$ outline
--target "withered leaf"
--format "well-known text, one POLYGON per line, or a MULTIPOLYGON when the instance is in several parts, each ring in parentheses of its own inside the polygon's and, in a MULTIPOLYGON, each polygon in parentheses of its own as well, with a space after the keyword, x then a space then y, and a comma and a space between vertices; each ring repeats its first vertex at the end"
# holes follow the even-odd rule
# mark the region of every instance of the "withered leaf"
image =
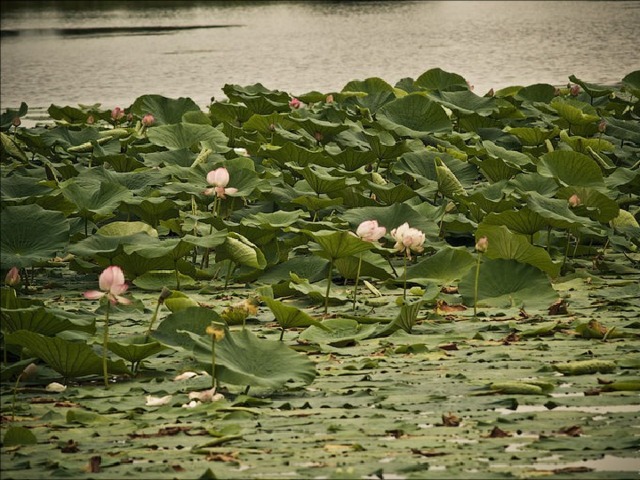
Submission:
POLYGON ((573 425, 573 426, 566 427, 559 429, 556 433, 564 434, 573 437, 577 437, 584 433, 581 427, 577 425, 573 425))
POLYGON ((503 430, 496 426, 492 430, 486 438, 501 438, 510 437, 513 435, 512 434, 503 430))
POLYGON ((411 452, 414 454, 423 456, 428 457, 433 457, 447 455, 447 453, 446 452, 430 450, 426 450, 414 448, 411 448, 411 452))
POLYGON ((460 425, 461 421, 461 419, 455 415, 450 413, 449 411, 449 415, 442 415, 443 426, 452 427, 456 427, 460 425))

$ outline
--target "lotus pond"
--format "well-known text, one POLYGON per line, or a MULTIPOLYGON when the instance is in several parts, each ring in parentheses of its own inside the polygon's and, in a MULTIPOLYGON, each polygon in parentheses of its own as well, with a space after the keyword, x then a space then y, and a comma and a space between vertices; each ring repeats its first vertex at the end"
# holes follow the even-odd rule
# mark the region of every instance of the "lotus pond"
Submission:
POLYGON ((571 76, 566 88, 543 84, 508 87, 479 97, 459 74, 434 69, 391 85, 379 78, 350 81, 340 92, 310 92, 298 97, 260 85, 225 85, 225 98, 202 110, 191 99, 144 95, 127 108, 100 105, 50 106, 47 118, 28 128, 20 124, 29 106, 2 113, 1 311, 2 478, 380 478, 629 478, 640 471, 640 225, 640 71, 631 72, 615 86, 594 84, 571 76))

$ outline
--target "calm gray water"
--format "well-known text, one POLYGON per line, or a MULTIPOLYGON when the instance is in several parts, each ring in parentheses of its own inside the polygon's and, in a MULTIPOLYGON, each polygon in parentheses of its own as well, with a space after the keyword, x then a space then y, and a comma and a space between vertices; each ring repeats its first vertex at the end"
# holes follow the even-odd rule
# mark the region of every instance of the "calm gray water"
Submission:
POLYGON ((118 1, 100 2, 2 2, 1 77, 0 108, 17 107, 22 100, 32 107, 101 103, 106 108, 129 105, 141 94, 156 93, 171 97, 189 97, 205 108, 213 97, 222 98, 224 83, 247 85, 259 82, 267 87, 298 94, 314 90, 324 92, 339 91, 349 80, 380 77, 392 84, 405 77, 416 78, 429 68, 438 67, 464 76, 480 95, 492 88, 539 83, 566 84, 571 73, 589 82, 613 83, 640 66, 638 39, 640 20, 640 2, 606 1, 459 2, 455 1, 322 2, 318 1, 278 2, 200 2, 118 1), (208 28, 159 32, 97 32, 82 34, 63 34, 60 29, 71 28, 205 26, 230 25, 224 28, 208 28))

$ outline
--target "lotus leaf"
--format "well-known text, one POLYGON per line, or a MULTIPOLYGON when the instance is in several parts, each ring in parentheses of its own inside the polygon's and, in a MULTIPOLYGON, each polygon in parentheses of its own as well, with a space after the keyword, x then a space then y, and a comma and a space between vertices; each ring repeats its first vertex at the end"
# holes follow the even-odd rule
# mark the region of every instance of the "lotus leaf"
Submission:
POLYGON ((1 262, 2 268, 8 269, 12 267, 30 267, 40 262, 51 258, 65 250, 69 240, 69 222, 62 213, 46 210, 35 204, 21 206, 10 206, 3 209, 0 218, 0 234, 1 262))
POLYGON ((451 130, 451 122, 442 107, 425 96, 419 93, 414 93, 401 98, 396 99, 386 104, 378 110, 377 118, 381 126, 392 131, 401 136, 416 137, 422 137, 429 133, 447 131, 451 130))
POLYGON ((305 341, 318 344, 325 344, 337 347, 343 347, 351 345, 359 340, 363 340, 371 336, 376 329, 376 324, 364 325, 355 320, 340 318, 328 319, 323 322, 330 330, 321 329, 315 326, 310 326, 300 334, 299 340, 305 341))
POLYGON ((439 68, 433 68, 420 75, 415 81, 415 85, 426 90, 445 91, 453 91, 468 90, 468 85, 465 79, 461 76, 455 73, 447 72, 439 68))

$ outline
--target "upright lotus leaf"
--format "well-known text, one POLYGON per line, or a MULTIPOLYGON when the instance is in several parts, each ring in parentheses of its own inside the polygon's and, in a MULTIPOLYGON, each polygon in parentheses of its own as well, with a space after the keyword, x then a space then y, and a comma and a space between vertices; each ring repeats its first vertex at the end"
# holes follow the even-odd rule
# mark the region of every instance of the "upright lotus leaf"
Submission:
POLYGON ((291 272, 302 278, 306 278, 311 282, 316 282, 327 277, 327 268, 329 262, 325 259, 315 256, 306 256, 302 257, 294 257, 287 260, 268 269, 259 277, 258 282, 262 284, 274 286, 274 295, 281 296, 278 291, 283 290, 289 291, 289 283, 291 279, 291 272))
POLYGON ((155 121, 154 126, 180 123, 184 114, 188 112, 201 112, 200 108, 194 101, 189 98, 183 98, 173 99, 155 94, 139 96, 130 107, 130 113, 141 118, 148 114, 153 114, 155 121))
POLYGON ((276 130, 281 129, 287 131, 293 130, 299 128, 299 124, 291 118, 290 114, 280 113, 272 113, 268 115, 253 114, 244 124, 242 129, 248 132, 256 131, 264 135, 272 135, 276 130))
MULTIPOLYGON (((37 333, 24 330, 20 330, 5 336, 5 343, 9 345, 18 345, 25 348, 33 355, 44 361, 50 367, 66 379, 78 378, 90 375, 99 375, 103 373, 102 357, 94 352, 88 344, 68 341, 57 337, 52 338, 43 336, 37 333)), ((116 362, 108 361, 108 369, 111 374, 130 374, 123 361, 121 360, 116 362)))
POLYGON ((46 210, 35 204, 20 206, 9 206, 2 210, 0 217, 0 263, 3 269, 8 269, 15 266, 19 268, 30 267, 42 261, 48 260, 64 250, 68 246, 70 226, 68 221, 62 213, 46 210))
POLYGON ((193 287, 196 283, 193 278, 178 271, 174 270, 149 270, 136 277, 132 283, 137 287, 143 290, 156 291, 160 291, 165 287, 177 288, 175 289, 193 287))
POLYGON ((0 185, 0 191, 2 198, 3 205, 19 203, 25 203, 25 200, 31 199, 33 204, 33 200, 50 194, 53 190, 51 186, 43 183, 41 178, 26 176, 13 175, 13 176, 4 178, 0 185))
POLYGON ((559 275, 561 265, 553 262, 548 252, 543 248, 533 246, 525 236, 511 232, 505 225, 492 225, 481 223, 476 232, 476 240, 484 236, 488 238, 489 246, 485 254, 489 258, 512 259, 522 263, 529 264, 545 272, 554 278, 559 275))
POLYGON ((327 143, 341 132, 349 129, 349 126, 343 123, 337 123, 311 118, 305 118, 303 119, 293 118, 299 125, 303 129, 321 143, 327 143))
POLYGON ((516 175, 513 179, 509 180, 509 186, 514 188, 520 192, 529 192, 533 191, 545 196, 553 196, 559 188, 557 183, 552 177, 545 177, 537 173, 522 173, 516 175))
POLYGON ((291 142, 287 142, 282 146, 265 145, 261 146, 261 151, 266 156, 274 159, 278 162, 279 166, 284 167, 286 163, 291 162, 295 165, 302 167, 309 165, 318 165, 328 167, 333 167, 337 165, 321 148, 309 149, 291 142))
POLYGON ((433 68, 420 75, 415 81, 415 85, 427 90, 438 91, 455 91, 468 90, 468 85, 466 80, 461 76, 455 73, 447 72, 439 68, 433 68))
POLYGON ((150 237, 144 242, 139 242, 128 244, 124 246, 124 253, 129 254, 136 253, 145 258, 151 258, 168 257, 174 260, 181 258, 190 253, 193 249, 193 245, 185 241, 181 238, 169 238, 161 239, 154 237, 150 237))
MULTIPOLYGON (((546 274, 539 269, 513 260, 497 259, 487 259, 481 263, 478 281, 478 306, 490 306, 500 308, 510 308, 519 307, 529 311, 530 309, 545 310, 558 299, 558 295, 553 288, 546 274)), ((467 306, 474 305, 475 283, 475 269, 470 269, 458 285, 460 295, 467 306)))
POLYGON ((605 224, 617 217, 620 210, 618 203, 612 199, 595 189, 587 187, 564 187, 557 192, 557 198, 566 198, 567 200, 575 194, 580 198, 580 204, 572 209, 577 215, 586 216, 592 219, 605 224))
POLYGON ((559 131, 557 127, 551 129, 547 129, 542 127, 532 126, 534 127, 506 127, 505 131, 511 135, 515 135, 524 147, 532 147, 539 146, 545 143, 546 140, 553 138, 558 135, 559 131))
POLYGON ((395 138, 390 132, 383 130, 378 131, 364 131, 362 132, 367 142, 369 147, 377 159, 382 160, 391 160, 396 159, 405 153, 411 151, 407 141, 403 140, 397 142, 395 138))
POLYGON ((21 147, 19 146, 14 137, 10 136, 3 132, 0 132, 0 146, 2 147, 0 151, 2 154, 2 158, 8 157, 12 157, 25 164, 29 162, 28 158, 21 147))
POLYGON ((640 145, 640 126, 637 121, 632 120, 628 120, 612 117, 603 117, 606 123, 605 132, 608 135, 624 141, 630 141, 637 145, 640 145))
POLYGON ((482 223, 488 225, 503 225, 513 232, 531 236, 550 225, 546 219, 539 214, 526 207, 516 210, 508 210, 500 212, 493 212, 484 217, 482 223))
POLYGON ((3 447, 10 448, 25 445, 37 445, 38 441, 36 435, 28 428, 20 426, 10 426, 7 430, 3 437, 2 441, 3 447))
POLYGON ((316 194, 326 194, 328 195, 337 193, 345 189, 348 181, 343 177, 333 177, 330 173, 323 171, 318 167, 314 168, 307 166, 299 171, 316 194))
POLYGON ((353 96, 350 101, 344 102, 347 104, 353 102, 361 107, 369 109, 370 113, 375 113, 380 107, 392 100, 396 97, 393 87, 383 80, 376 77, 372 77, 362 81, 355 80, 348 83, 343 87, 342 92, 364 92, 367 96, 353 96))
POLYGON ((342 305, 350 300, 345 296, 344 291, 338 292, 332 291, 329 287, 329 293, 327 294, 327 279, 322 280, 311 284, 308 279, 302 278, 291 272, 290 277, 289 287, 293 294, 299 296, 315 304, 342 305))
POLYGON ((499 110, 495 98, 491 97, 481 97, 468 90, 462 90, 460 91, 437 91, 429 94, 429 98, 446 107, 454 111, 459 116, 476 114, 482 116, 488 116, 499 110))
POLYGON ((437 223, 442 215, 442 211, 437 210, 428 216, 420 213, 414 208, 404 203, 386 206, 366 207, 351 209, 342 214, 342 218, 348 222, 354 231, 363 222, 369 220, 377 220, 379 225, 384 226, 388 232, 406 222, 412 227, 420 230, 426 233, 434 231, 437 231, 437 223))
POLYGON ((512 150, 508 150, 488 140, 486 140, 481 143, 486 150, 488 155, 491 157, 502 160, 506 165, 519 171, 525 171, 532 170, 535 165, 534 160, 524 153, 512 150))
POLYGON ((572 149, 577 152, 584 153, 594 152, 599 153, 604 151, 611 152, 615 150, 615 146, 609 141, 599 137, 593 138, 588 138, 576 135, 571 135, 571 137, 565 129, 560 132, 560 139, 572 149))
POLYGON ((5 333, 11 333, 20 330, 25 330, 35 332, 47 336, 53 336, 62 331, 75 329, 76 325, 67 319, 58 316, 43 306, 33 306, 25 308, 3 308, 0 312, 2 319, 2 331, 5 333))
POLYGON ((594 160, 586 155, 573 151, 561 150, 557 150, 543 155, 537 165, 538 173, 543 176, 555 178, 561 185, 570 186, 584 186, 603 187, 604 185, 602 170, 594 160))
POLYGON ((338 258, 351 256, 372 249, 372 243, 364 241, 349 231, 337 231, 321 230, 316 232, 305 231, 320 247, 318 254, 325 258, 334 260, 338 258))
MULTIPOLYGON (((239 331, 227 331, 223 339, 216 343, 216 378, 222 383, 244 386, 251 386, 275 389, 282 388, 286 383, 293 381, 309 384, 314 380, 317 374, 314 363, 305 355, 297 352, 282 342, 262 339, 258 337, 247 329, 243 329, 239 331)), ((198 343, 198 350, 201 368, 210 367, 211 349, 211 341, 205 342, 199 338, 198 343)))
POLYGON ((355 279, 359 270, 361 277, 369 277, 381 280, 385 280, 394 277, 393 272, 387 260, 379 254, 370 251, 366 251, 354 256, 344 257, 335 259, 334 264, 343 277, 347 279, 355 279))
POLYGON ((244 105, 235 103, 215 101, 209 105, 209 114, 212 118, 214 124, 225 122, 234 125, 240 126, 250 118, 253 113, 244 105))
POLYGON ((614 87, 604 85, 600 85, 583 81, 579 79, 574 75, 570 75, 569 80, 581 86, 588 95, 593 98, 597 98, 610 95, 614 91, 614 87))
POLYGON ((217 129, 209 125, 181 123, 161 126, 150 128, 147 133, 150 142, 156 145, 165 147, 170 150, 189 149, 196 151, 200 150, 201 142, 205 143, 211 148, 214 153, 219 152, 225 152, 230 149, 227 145, 228 139, 224 133, 217 129))
POLYGON ((313 325, 326 330, 330 329, 319 321, 314 319, 305 312, 296 307, 289 305, 287 305, 280 301, 263 295, 262 299, 267 305, 273 314, 277 322, 283 331, 287 328, 294 328, 307 327, 313 325))
POLYGON ((194 340, 185 332, 191 332, 204 337, 206 334, 206 329, 212 323, 225 323, 218 313, 213 310, 196 305, 178 309, 163 319, 158 326, 156 330, 152 332, 152 336, 161 342, 172 346, 176 346, 191 350, 195 344, 194 340))
POLYGON ((624 89, 632 93, 636 98, 640 98, 640 70, 635 70, 624 77, 621 81, 624 87, 624 89))
POLYGON ((0 129, 3 131, 7 130, 13 127, 13 123, 16 118, 24 117, 28 111, 28 106, 25 102, 21 102, 21 104, 18 110, 10 108, 6 109, 5 112, 0 114, 0 129))
POLYGON ((403 183, 396 185, 392 183, 388 183, 384 185, 379 185, 367 180, 367 183, 370 189, 376 196, 376 200, 386 205, 389 205, 404 202, 416 196, 417 194, 414 189, 403 183))
POLYGON ((450 131, 452 126, 449 118, 442 107, 432 100, 428 99, 426 95, 419 93, 414 93, 389 102, 378 110, 377 119, 382 127, 392 131, 401 136, 422 137, 430 133, 450 131))
POLYGON ((476 181, 478 176, 478 168, 469 162, 457 159, 446 153, 423 149, 403 154, 398 162, 393 165, 393 170, 395 174, 407 173, 423 184, 426 181, 437 181, 436 164, 435 160, 438 158, 448 167, 462 185, 466 188, 472 187, 476 181))
POLYGON ((141 361, 170 348, 144 335, 137 335, 125 339, 118 342, 108 341, 108 349, 115 354, 131 363, 135 372, 137 366, 141 361))
POLYGON ((165 220, 177 217, 179 210, 178 204, 174 201, 164 196, 158 197, 149 197, 145 198, 139 197, 135 197, 133 201, 125 202, 130 212, 134 215, 150 225, 157 226, 161 220, 165 220))
POLYGON ((425 258, 418 263, 407 268, 407 280, 416 283, 426 283, 436 281, 443 285, 450 285, 460 280, 469 269, 475 265, 475 258, 466 248, 453 248, 448 246, 438 250, 434 255, 425 258))
POLYGON ((375 154, 372 150, 361 150, 350 147, 347 147, 342 150, 338 149, 338 151, 326 149, 326 151, 330 154, 333 161, 348 171, 354 171, 364 166, 373 164, 377 158, 375 154))
POLYGON ((450 198, 454 198, 458 196, 464 196, 466 192, 463 186, 446 164, 444 164, 440 158, 435 158, 435 168, 438 186, 438 191, 444 196, 450 198))
POLYGON ((556 96, 556 89, 553 85, 541 83, 542 84, 535 84, 519 89, 514 98, 519 101, 548 103, 556 96))
POLYGON ((555 110, 561 118, 567 121, 569 125, 586 125, 599 121, 600 117, 594 107, 593 107, 587 103, 572 99, 560 97, 555 97, 550 103, 551 108, 555 110))
POLYGON ((357 320, 339 318, 327 319, 322 323, 331 330, 322 329, 315 326, 310 326, 300 334, 299 340, 322 345, 329 345, 335 347, 344 347, 352 345, 360 340, 368 339, 376 329, 376 325, 372 324, 368 325, 359 323, 357 320))
POLYGON ((302 218, 308 218, 308 213, 301 210, 286 211, 282 210, 278 210, 270 213, 261 212, 249 215, 241 219, 240 224, 248 226, 257 227, 263 229, 270 229, 277 230, 288 227, 294 224, 302 218))
POLYGON ((131 191, 125 187, 115 182, 101 182, 98 184, 89 183, 73 178, 59 184, 64 197, 77 206, 77 210, 82 217, 89 218, 96 216, 104 218, 113 214, 123 202, 129 202, 133 200, 133 195, 131 191))
POLYGON ((407 333, 411 333, 416 323, 418 315, 423 303, 423 299, 419 299, 417 300, 405 302, 401 307, 399 312, 392 322, 380 328, 378 332, 375 334, 377 337, 389 335, 399 330, 403 330, 407 333))
POLYGON ((90 141, 97 141, 100 137, 98 129, 94 127, 87 127, 80 130, 75 130, 65 126, 58 126, 44 132, 41 137, 47 147, 52 148, 57 145, 66 149, 79 146, 87 143, 91 145, 90 141))
POLYGON ((183 167, 190 167, 194 162, 198 154, 187 148, 180 148, 182 149, 156 151, 149 153, 145 153, 141 154, 145 165, 149 167, 159 167, 175 165, 183 167))
POLYGON ((266 267, 267 262, 261 250, 254 244, 245 237, 235 232, 229 232, 226 238, 226 241, 216 248, 216 261, 220 261, 228 259, 236 264, 248 266, 257 269, 262 270, 266 267))

